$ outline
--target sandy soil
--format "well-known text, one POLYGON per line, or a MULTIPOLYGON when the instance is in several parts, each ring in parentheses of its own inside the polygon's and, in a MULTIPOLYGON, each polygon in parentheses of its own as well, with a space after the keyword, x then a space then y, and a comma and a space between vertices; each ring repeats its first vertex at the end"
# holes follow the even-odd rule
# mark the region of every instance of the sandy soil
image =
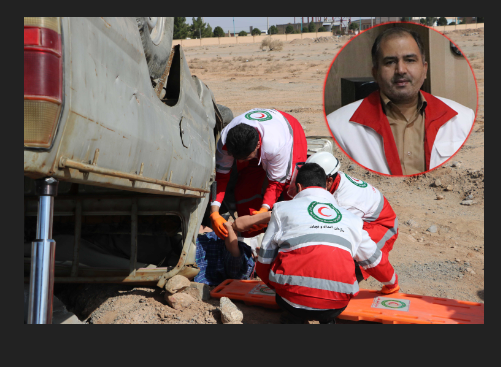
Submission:
MULTIPOLYGON (((484 301, 484 29, 447 33, 469 59, 476 76, 479 92, 479 105, 476 123, 466 144, 446 165, 429 173, 413 178, 391 178, 372 174, 352 162, 339 151, 335 152, 342 162, 342 170, 379 188, 389 201, 399 217, 399 235, 389 259, 399 274, 402 292, 480 302, 484 301), (462 205, 462 201, 470 198, 474 205, 462 205), (436 226, 436 233, 428 231, 431 226, 436 226)), ((300 121, 307 135, 329 135, 324 118, 322 103, 324 77, 334 56, 347 39, 297 40, 284 44, 282 51, 263 51, 259 44, 198 47, 184 49, 193 74, 199 76, 213 91, 218 103, 228 106, 236 116, 254 107, 276 108, 292 114, 300 121)), ((92 323, 221 323, 218 308, 219 300, 198 301, 182 311, 172 310, 163 299, 163 289, 114 285, 57 285, 55 294, 80 318, 92 323)), ((278 323, 279 311, 248 306, 236 301, 244 314, 244 323, 278 323)), ((372 278, 360 284, 361 288, 380 289, 381 285, 372 278)))

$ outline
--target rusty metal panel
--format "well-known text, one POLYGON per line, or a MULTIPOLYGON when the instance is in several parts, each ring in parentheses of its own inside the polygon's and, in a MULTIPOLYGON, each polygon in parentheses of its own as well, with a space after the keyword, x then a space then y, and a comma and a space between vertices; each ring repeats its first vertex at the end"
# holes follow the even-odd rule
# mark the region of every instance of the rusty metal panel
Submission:
POLYGON ((199 86, 191 75, 182 49, 179 45, 181 72, 181 90, 178 103, 174 106, 169 106, 161 102, 152 88, 135 18, 63 18, 65 70, 65 91, 66 105, 53 149, 45 154, 25 150, 25 173, 31 177, 51 175, 61 180, 111 187, 135 191, 185 196, 183 190, 150 183, 105 176, 97 173, 84 173, 72 168, 58 169, 58 161, 61 156, 83 163, 91 164, 99 148, 98 166, 127 173, 138 174, 142 167, 144 176, 183 185, 207 189, 214 170, 213 154, 215 145, 213 130, 215 124, 214 107, 206 98, 212 95, 205 85, 199 86), (181 119, 189 131, 191 144, 187 148, 183 144, 180 131, 181 119))

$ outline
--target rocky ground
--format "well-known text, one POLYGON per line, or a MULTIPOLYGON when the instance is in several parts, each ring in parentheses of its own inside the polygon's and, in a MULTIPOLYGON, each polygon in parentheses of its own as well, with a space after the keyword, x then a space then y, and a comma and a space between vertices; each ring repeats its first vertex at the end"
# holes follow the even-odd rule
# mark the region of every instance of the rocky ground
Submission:
MULTIPOLYGON (((484 29, 448 32, 447 34, 469 59, 476 76, 479 94, 479 104, 477 118, 473 131, 462 149, 444 166, 426 174, 409 178, 391 178, 370 173, 351 161, 339 151, 334 152, 343 164, 341 170, 376 186, 388 199, 399 217, 399 236, 389 258, 399 275, 402 292, 480 302, 484 301, 484 29)), ((322 103, 324 78, 332 59, 348 38, 325 37, 319 40, 297 40, 284 44, 282 51, 263 51, 259 44, 196 47, 184 49, 193 74, 197 75, 211 88, 218 102, 229 107, 235 116, 255 107, 276 108, 293 114, 302 124, 307 136, 318 135, 329 135, 324 118, 322 103)), ((79 318, 89 323, 221 323, 218 299, 196 300, 184 309, 176 310, 168 305, 164 298, 165 291, 154 287, 137 287, 121 285, 84 285, 56 285, 56 294, 79 318)), ((243 323, 278 323, 280 312, 246 305, 236 300, 237 305, 243 313, 243 323)), ((361 288, 378 289, 382 286, 373 279, 360 283, 361 288)))

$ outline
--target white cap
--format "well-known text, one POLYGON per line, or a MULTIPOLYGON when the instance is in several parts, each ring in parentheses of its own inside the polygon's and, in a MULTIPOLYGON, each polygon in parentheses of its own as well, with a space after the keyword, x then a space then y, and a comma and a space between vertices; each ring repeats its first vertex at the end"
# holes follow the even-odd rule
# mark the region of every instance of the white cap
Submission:
POLYGON ((312 155, 307 159, 305 163, 316 163, 322 167, 328 176, 332 175, 339 171, 340 167, 340 163, 338 159, 328 152, 319 152, 312 155))

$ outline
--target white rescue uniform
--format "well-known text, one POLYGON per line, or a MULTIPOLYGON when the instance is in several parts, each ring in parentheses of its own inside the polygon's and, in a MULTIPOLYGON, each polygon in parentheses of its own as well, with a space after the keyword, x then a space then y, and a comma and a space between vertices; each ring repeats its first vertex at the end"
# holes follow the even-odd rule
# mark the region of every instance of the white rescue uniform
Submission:
MULTIPOLYGON (((385 153, 382 136, 368 126, 350 120, 364 100, 359 100, 336 110, 327 116, 328 125, 334 137, 339 145, 349 156, 360 164, 372 170, 386 174, 392 174, 389 167, 385 153)), ((474 111, 452 100, 440 97, 435 97, 458 113, 440 127, 433 144, 430 158, 429 169, 435 168, 450 158, 463 144, 471 131, 475 116, 474 111)))
POLYGON ((216 171, 224 174, 230 172, 234 159, 223 147, 226 143, 227 134, 233 127, 239 124, 244 123, 257 129, 262 139, 260 162, 267 174, 268 179, 272 181, 284 182, 291 177, 292 165, 293 130, 290 124, 279 111, 271 109, 253 109, 236 117, 222 130, 221 137, 217 145, 216 158, 217 165, 216 171))

